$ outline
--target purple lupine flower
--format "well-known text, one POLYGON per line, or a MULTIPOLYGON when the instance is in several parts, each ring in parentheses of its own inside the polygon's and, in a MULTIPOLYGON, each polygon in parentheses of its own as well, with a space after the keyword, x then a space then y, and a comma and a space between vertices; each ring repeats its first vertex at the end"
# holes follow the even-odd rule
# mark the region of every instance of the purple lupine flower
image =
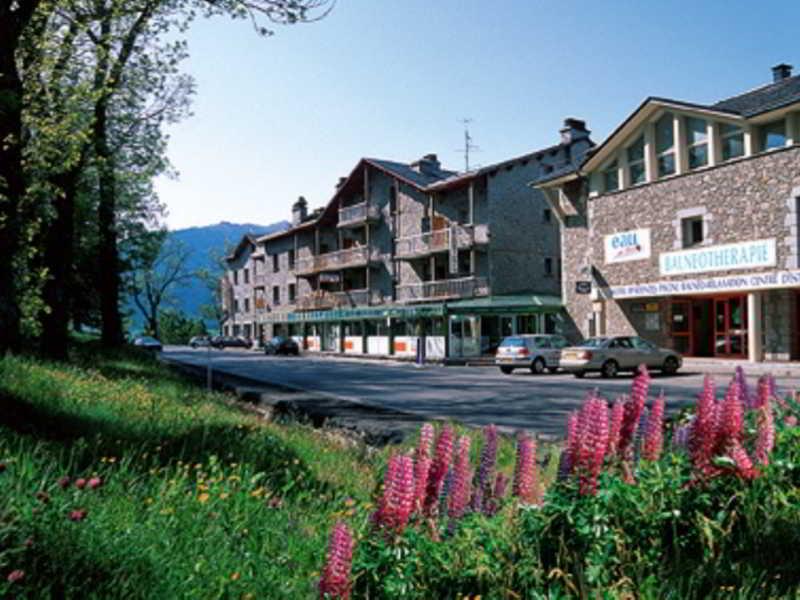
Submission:
POLYGON ((453 470, 453 480, 452 487, 448 503, 448 512, 451 522, 461 518, 464 514, 469 503, 471 493, 472 471, 470 463, 470 450, 471 440, 469 436, 465 435, 459 438, 453 470))
POLYGON ((343 522, 338 522, 334 527, 329 543, 326 562, 318 585, 321 598, 335 598, 345 600, 350 599, 351 583, 351 568, 353 548, 354 544, 352 535, 348 527, 343 522))
POLYGON ((491 516, 497 513, 506 494, 509 478, 505 473, 497 473, 495 477, 494 485, 490 496, 484 504, 484 514, 491 516))
POLYGON ((536 444, 535 440, 525 433, 521 431, 518 436, 516 461, 514 474, 513 487, 513 494, 523 502, 530 504, 536 504, 538 499, 535 455, 536 453, 536 444))
POLYGON ((484 428, 484 442, 481 454, 480 463, 477 480, 472 501, 472 510, 476 512, 482 511, 484 507, 484 503, 491 495, 491 486, 493 482, 497 451, 497 427, 493 424, 484 428))
POLYGON ((740 364, 735 370, 734 377, 741 391, 740 394, 741 400, 745 409, 751 409, 756 407, 758 399, 752 392, 743 369, 740 364))
POLYGON ((689 445, 689 441, 693 424, 694 418, 693 416, 688 422, 682 424, 674 429, 672 441, 673 448, 688 451, 689 445))

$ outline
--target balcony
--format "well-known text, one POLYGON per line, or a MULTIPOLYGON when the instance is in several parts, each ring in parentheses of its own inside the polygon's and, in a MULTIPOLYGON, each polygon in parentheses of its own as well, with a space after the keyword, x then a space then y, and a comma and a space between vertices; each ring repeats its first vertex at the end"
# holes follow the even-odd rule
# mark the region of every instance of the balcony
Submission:
POLYGON ((447 251, 451 248, 451 235, 455 235, 455 248, 459 250, 469 249, 475 246, 488 244, 488 225, 483 224, 479 225, 457 225, 446 228, 396 239, 396 256, 401 259, 411 259, 424 257, 435 253, 447 251))
POLYGON ((414 284, 398 285, 396 289, 398 302, 411 302, 433 300, 441 300, 489 296, 489 286, 486 277, 466 277, 462 278, 423 282, 414 284))
POLYGON ((343 207, 339 209, 339 219, 337 227, 341 228, 356 227, 361 226, 369 222, 377 222, 380 218, 380 212, 378 207, 366 202, 362 202, 358 204, 343 207))
POLYGON ((366 246, 360 246, 314 256, 301 258, 296 261, 296 274, 302 276, 306 276, 321 272, 334 271, 349 268, 367 267, 371 262, 379 260, 379 254, 377 248, 366 246))
POLYGON ((296 300, 296 309, 300 311, 319 310, 325 310, 337 308, 345 308, 359 306, 366 306, 374 304, 380 304, 383 300, 382 294, 376 290, 360 289, 361 290, 333 291, 319 290, 296 300))

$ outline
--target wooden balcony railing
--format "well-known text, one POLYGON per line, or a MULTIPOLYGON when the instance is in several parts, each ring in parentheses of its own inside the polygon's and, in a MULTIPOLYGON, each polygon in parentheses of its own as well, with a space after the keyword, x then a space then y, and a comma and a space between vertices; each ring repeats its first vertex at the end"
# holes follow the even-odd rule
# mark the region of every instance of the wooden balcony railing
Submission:
POLYGON ((486 277, 466 277, 457 279, 437 280, 397 286, 397 301, 406 302, 458 298, 469 298, 489 295, 489 287, 486 277))
POLYGON ((319 290, 297 299, 296 304, 296 309, 301 311, 316 310, 322 310, 379 304, 384 300, 381 293, 375 290, 361 289, 360 290, 334 291, 319 290))
POLYGON ((360 202, 362 203, 343 207, 339 209, 339 216, 338 227, 347 227, 358 226, 369 222, 373 222, 379 220, 380 214, 378 207, 367 202, 360 202))
POLYGON ((461 250, 488 243, 488 225, 459 225, 420 234, 398 238, 396 242, 396 257, 403 259, 407 259, 423 257, 434 253, 448 251, 451 246, 451 235, 455 235, 456 248, 461 250))
POLYGON ((314 256, 301 258, 296 261, 296 274, 301 275, 307 275, 319 272, 340 270, 345 268, 364 267, 379 258, 379 254, 376 248, 368 246, 359 246, 314 256))

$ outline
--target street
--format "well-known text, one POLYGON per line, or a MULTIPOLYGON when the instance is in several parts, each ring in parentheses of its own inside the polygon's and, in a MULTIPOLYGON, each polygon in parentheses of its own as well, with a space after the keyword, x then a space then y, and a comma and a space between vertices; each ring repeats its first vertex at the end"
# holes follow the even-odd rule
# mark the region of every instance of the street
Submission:
MULTIPOLYGON (((211 352, 213 369, 257 381, 326 394, 355 402, 411 413, 429 419, 451 419, 470 425, 496 424, 507 429, 525 428, 542 434, 563 436, 567 414, 579 407, 588 392, 596 388, 610 401, 629 392, 633 377, 627 373, 609 380, 591 374, 581 381, 566 373, 535 375, 521 369, 505 376, 496 367, 446 367, 430 365, 420 368, 408 363, 314 356, 292 357, 268 357, 252 351, 227 350, 211 352)), ((693 403, 702 385, 703 375, 699 373, 681 372, 669 377, 653 373, 650 398, 664 390, 669 413, 693 403)), ((163 359, 205 367, 209 353, 205 350, 171 346, 164 349, 163 359)), ((776 381, 781 392, 800 386, 798 379, 781 378, 776 381)), ((715 375, 719 391, 730 379, 725 375, 715 375)), ((757 378, 753 376, 748 380, 754 388, 757 378)))

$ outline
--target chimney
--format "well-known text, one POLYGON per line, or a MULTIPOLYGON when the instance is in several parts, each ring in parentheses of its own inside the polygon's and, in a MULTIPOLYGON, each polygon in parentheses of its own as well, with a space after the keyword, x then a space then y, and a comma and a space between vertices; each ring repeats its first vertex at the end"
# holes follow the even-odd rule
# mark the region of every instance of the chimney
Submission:
POLYGON ((432 153, 424 155, 424 156, 410 165, 414 170, 420 173, 432 176, 436 176, 440 174, 441 170, 441 164, 438 160, 437 154, 432 153))
POLYGON ((307 203, 306 199, 302 196, 300 196, 297 201, 293 204, 292 209, 292 225, 297 226, 307 218, 307 203))
POLYGON ((562 144, 568 145, 578 140, 588 138, 590 131, 586 129, 586 123, 582 120, 574 118, 566 118, 564 121, 564 126, 560 131, 562 144))
POLYGON ((347 177, 339 177, 339 178, 335 187, 337 191, 342 188, 347 179, 347 177))
POLYGON ((785 63, 782 63, 772 67, 773 83, 776 83, 791 77, 792 71, 793 66, 785 63))

